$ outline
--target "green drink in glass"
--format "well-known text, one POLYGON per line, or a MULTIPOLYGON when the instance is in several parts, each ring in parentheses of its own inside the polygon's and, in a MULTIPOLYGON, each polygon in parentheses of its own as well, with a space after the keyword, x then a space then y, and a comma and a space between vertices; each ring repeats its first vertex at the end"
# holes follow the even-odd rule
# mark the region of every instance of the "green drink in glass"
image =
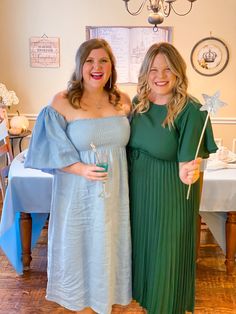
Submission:
POLYGON ((100 170, 97 172, 107 172, 108 170, 108 162, 99 162, 101 163, 96 163, 96 166, 103 168, 104 168, 104 170, 100 170))
MULTIPOLYGON (((103 152, 96 152, 96 166, 103 168, 105 170, 100 170, 97 172, 107 172, 108 170, 108 157, 107 153, 103 152)), ((102 190, 99 194, 99 197, 104 198, 106 198, 110 196, 108 192, 106 190, 106 181, 102 181, 102 190)))

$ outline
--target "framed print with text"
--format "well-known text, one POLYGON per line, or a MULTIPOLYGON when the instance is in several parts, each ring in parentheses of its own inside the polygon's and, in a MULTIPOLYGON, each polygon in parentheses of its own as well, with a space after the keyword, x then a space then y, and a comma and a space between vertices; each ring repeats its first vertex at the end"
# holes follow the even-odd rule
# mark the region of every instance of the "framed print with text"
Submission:
POLYGON ((59 44, 60 42, 58 37, 49 37, 45 36, 39 37, 31 37, 29 42, 30 46, 30 63, 31 67, 42 68, 56 68, 60 66, 60 46, 59 44))
POLYGON ((221 40, 217 38, 213 37, 208 37, 203 39, 196 43, 191 52, 191 63, 195 71, 202 75, 207 76, 212 76, 216 75, 220 73, 224 70, 228 63, 229 59, 229 52, 227 47, 225 43, 221 40))

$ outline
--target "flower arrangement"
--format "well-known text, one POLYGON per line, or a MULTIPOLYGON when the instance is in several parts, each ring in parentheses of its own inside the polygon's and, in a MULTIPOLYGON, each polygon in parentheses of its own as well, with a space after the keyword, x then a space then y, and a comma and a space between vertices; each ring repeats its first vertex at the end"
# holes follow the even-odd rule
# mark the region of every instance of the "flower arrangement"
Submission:
POLYGON ((19 103, 19 100, 14 91, 9 91, 4 84, 0 83, 0 122, 5 119, 7 127, 9 128, 8 117, 6 107, 10 108, 13 105, 15 105, 19 103))
POLYGON ((6 121, 6 125, 8 129, 9 134, 14 135, 18 135, 27 130, 29 126, 29 122, 27 118, 24 116, 20 115, 19 111, 17 111, 18 115, 12 117, 9 124, 8 117, 6 107, 10 107, 19 103, 19 100, 14 91, 9 91, 4 84, 0 83, 0 123, 3 119, 4 120, 6 121))
POLYGON ((4 84, 0 83, 0 107, 10 107, 19 103, 19 100, 14 91, 9 91, 4 84))

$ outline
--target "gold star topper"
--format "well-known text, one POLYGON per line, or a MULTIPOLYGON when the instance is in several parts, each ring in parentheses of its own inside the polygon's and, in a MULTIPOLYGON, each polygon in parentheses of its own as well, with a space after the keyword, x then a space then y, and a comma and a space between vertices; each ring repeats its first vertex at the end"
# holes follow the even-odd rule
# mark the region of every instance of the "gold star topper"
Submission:
POLYGON ((202 111, 208 111, 209 113, 216 114, 219 108, 224 106, 227 105, 227 104, 219 99, 220 95, 220 91, 217 91, 213 96, 209 96, 205 94, 202 94, 203 97, 205 101, 205 104, 199 109, 202 111))

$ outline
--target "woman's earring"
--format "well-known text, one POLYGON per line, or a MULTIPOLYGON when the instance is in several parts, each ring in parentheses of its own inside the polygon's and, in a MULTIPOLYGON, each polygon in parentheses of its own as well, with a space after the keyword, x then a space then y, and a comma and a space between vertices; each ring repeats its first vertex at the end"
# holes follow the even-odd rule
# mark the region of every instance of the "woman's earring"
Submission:
POLYGON ((112 87, 112 76, 110 76, 109 81, 109 89, 113 88, 112 87))

